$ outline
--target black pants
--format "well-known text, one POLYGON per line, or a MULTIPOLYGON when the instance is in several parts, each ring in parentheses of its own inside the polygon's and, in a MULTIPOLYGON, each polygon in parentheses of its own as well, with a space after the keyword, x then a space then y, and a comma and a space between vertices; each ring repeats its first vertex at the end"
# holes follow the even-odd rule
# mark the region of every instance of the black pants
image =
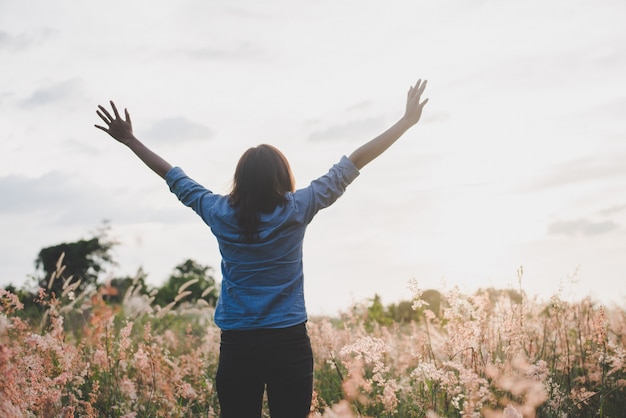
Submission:
POLYGON ((260 418, 261 414, 264 391, 266 387, 271 418, 307 418, 311 404, 313 381, 313 359, 310 341, 304 323, 293 327, 278 329, 264 329, 245 331, 223 331, 221 335, 220 356, 216 379, 216 383, 222 418, 260 418))

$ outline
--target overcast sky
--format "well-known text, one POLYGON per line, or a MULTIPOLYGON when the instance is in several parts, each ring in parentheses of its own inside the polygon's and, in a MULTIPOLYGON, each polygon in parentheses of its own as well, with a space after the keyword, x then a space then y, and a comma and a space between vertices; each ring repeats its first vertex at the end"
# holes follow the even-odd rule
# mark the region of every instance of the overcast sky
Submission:
POLYGON ((320 213, 309 228, 305 242, 305 282, 310 313, 331 313, 379 293, 385 304, 410 299, 409 280, 413 278, 424 288, 474 290, 480 287, 518 288, 518 267, 523 266, 522 288, 530 295, 547 298, 556 293, 565 298, 589 296, 607 302, 625 302, 626 242, 626 41, 626 3, 619 0, 534 0, 368 1, 356 0, 138 1, 0 0, 0 227, 0 285, 22 285, 34 271, 34 260, 40 248, 88 237, 106 218, 120 244, 114 252, 119 264, 111 275, 132 275, 142 265, 151 284, 160 285, 177 265, 189 257, 213 267, 219 280, 219 252, 210 231, 195 214, 178 202, 164 183, 129 152, 93 126, 96 106, 112 99, 130 111, 137 136, 172 163, 215 192, 228 193, 236 161, 245 149, 265 142, 278 146, 290 160, 298 186, 305 186, 342 157, 386 128, 402 116, 406 91, 418 78, 428 79, 428 102, 421 122, 363 172, 334 206, 320 213))

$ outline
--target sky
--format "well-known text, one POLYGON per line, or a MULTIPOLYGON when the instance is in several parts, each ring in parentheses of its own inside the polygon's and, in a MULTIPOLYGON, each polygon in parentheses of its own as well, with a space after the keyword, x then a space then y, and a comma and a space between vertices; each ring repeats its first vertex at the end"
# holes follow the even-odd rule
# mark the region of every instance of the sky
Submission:
POLYGON ((469 292, 488 287, 521 289, 537 299, 589 297, 606 304, 626 302, 626 53, 626 2, 615 0, 511 0, 388 1, 274 0, 88 1, 0 0, 0 285, 24 285, 35 272, 34 260, 41 248, 88 237, 107 220, 118 244, 113 253, 119 264, 108 272, 109 276, 133 275, 141 266, 154 286, 162 285, 176 265, 189 258, 213 267, 218 282, 220 257, 215 239, 199 217, 178 202, 163 182, 124 147, 96 128, 96 106, 112 100, 130 112, 136 135, 148 146, 214 192, 228 193, 237 159, 248 148, 265 142, 279 147, 289 159, 298 186, 302 188, 360 145, 379 134, 402 116, 407 89, 419 79, 429 80, 424 96, 429 98, 421 121, 379 158, 366 167, 335 205, 319 213, 307 230, 304 247, 306 301, 310 314, 332 314, 379 294, 385 304, 411 299, 410 282, 415 279, 420 288, 469 292))

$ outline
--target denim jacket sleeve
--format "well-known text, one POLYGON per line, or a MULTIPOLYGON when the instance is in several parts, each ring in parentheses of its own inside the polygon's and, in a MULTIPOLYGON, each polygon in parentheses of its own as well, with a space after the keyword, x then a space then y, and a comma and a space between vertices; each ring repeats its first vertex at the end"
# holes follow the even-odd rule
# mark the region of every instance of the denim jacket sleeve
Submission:
POLYGON ((333 204, 345 191, 348 185, 359 175, 359 171, 347 157, 343 156, 340 161, 336 164, 324 175, 311 182, 309 186, 299 190, 294 193, 294 198, 298 211, 302 211, 303 218, 302 220, 305 224, 309 224, 318 211, 333 204))
POLYGON ((180 167, 174 167, 167 172, 165 179, 170 189, 184 205, 189 207, 193 210, 207 222, 207 214, 203 212, 206 208, 205 204, 207 199, 215 195, 212 192, 188 177, 180 167))

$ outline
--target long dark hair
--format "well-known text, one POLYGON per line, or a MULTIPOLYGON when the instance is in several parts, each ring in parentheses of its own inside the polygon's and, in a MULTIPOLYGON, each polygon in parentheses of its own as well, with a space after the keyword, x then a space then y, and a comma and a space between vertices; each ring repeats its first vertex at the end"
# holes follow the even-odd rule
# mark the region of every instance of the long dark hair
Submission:
POLYGON ((278 206, 286 202, 285 192, 294 191, 294 179, 287 159, 278 149, 270 145, 263 144, 256 147, 250 148, 243 154, 238 163, 234 174, 233 189, 229 196, 229 202, 236 211, 237 220, 243 231, 243 235, 246 241, 251 241, 257 236, 261 213, 270 213, 278 206))

